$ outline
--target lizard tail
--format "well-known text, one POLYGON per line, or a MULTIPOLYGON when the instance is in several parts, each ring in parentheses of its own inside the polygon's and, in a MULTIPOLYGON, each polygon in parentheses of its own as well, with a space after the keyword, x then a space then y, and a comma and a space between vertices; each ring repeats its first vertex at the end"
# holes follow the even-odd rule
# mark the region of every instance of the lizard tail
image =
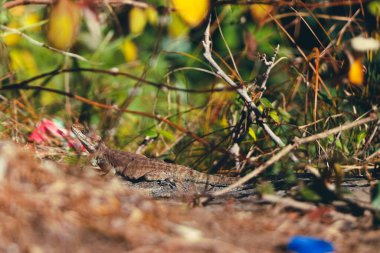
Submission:
POLYGON ((188 178, 192 181, 196 183, 201 183, 208 184, 214 186, 226 186, 232 184, 238 180, 235 178, 224 176, 211 175, 190 169, 188 170, 189 174, 188 178))
POLYGON ((206 182, 209 184, 218 186, 219 185, 223 185, 223 186, 232 184, 236 182, 237 180, 236 178, 224 176, 218 176, 205 174, 208 181, 206 182))

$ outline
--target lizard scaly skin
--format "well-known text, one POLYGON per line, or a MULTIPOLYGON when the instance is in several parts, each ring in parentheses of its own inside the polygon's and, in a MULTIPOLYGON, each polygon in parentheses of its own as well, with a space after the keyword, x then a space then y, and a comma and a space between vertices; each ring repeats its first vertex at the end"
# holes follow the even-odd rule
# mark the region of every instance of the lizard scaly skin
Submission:
POLYGON ((142 182, 146 181, 151 182, 155 181, 166 182, 175 186, 186 183, 202 184, 211 186, 222 187, 233 183, 237 180, 231 177, 210 175, 196 171, 187 167, 180 165, 168 163, 155 159, 151 159, 137 154, 108 148, 99 136, 92 132, 82 125, 78 124, 74 124, 71 129, 84 146, 88 152, 92 154, 95 158, 98 166, 105 172, 109 172, 110 170, 114 170, 129 181, 134 182, 142 182))

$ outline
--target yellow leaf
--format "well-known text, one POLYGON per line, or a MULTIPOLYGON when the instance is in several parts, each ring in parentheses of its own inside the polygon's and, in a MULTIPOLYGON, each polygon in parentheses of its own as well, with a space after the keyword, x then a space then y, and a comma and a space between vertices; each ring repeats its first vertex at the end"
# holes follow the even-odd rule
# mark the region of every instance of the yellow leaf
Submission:
POLYGON ((25 11, 25 6, 24 6, 20 5, 22 6, 17 6, 9 10, 9 14, 13 17, 19 17, 23 15, 25 11))
POLYGON ((158 13, 156 9, 152 7, 148 7, 146 10, 146 14, 148 19, 148 22, 152 25, 156 25, 158 22, 158 13))
POLYGON ((34 59, 34 57, 30 52, 26 50, 12 49, 10 52, 11 65, 14 70, 21 73, 26 76, 32 76, 37 74, 38 72, 37 64, 34 59))
POLYGON ((65 50, 69 49, 75 43, 80 26, 81 16, 81 10, 79 5, 70 0, 59 0, 52 8, 49 15, 49 21, 48 26, 47 37, 49 41, 52 46, 58 49, 65 50))
POLYGON ((359 57, 358 59, 355 59, 351 64, 349 71, 348 76, 350 83, 354 84, 355 85, 362 85, 364 80, 364 74, 363 70, 362 61, 359 57))
POLYGON ((9 55, 11 61, 11 65, 12 69, 16 71, 23 70, 22 63, 22 59, 20 51, 17 49, 13 49, 15 50, 10 50, 9 55))
POLYGON ((221 127, 227 128, 228 127, 229 127, 228 119, 227 119, 226 115, 222 115, 224 116, 222 117, 220 123, 221 127))
POLYGON ((199 25, 206 16, 208 14, 210 6, 210 1, 208 0, 198 0, 194 2, 195 1, 185 0, 172 0, 172 1, 174 8, 181 18, 188 24, 192 27, 199 25))
MULTIPOLYGON (((28 14, 24 16, 22 20, 22 24, 25 26, 32 26, 40 22, 40 16, 35 13, 28 13, 28 14)), ((39 26, 35 26, 32 28, 30 28, 30 31, 32 31, 36 32, 40 30, 40 28, 39 26)))
POLYGON ((168 32, 170 36, 176 38, 182 36, 186 36, 188 33, 189 29, 187 25, 175 14, 174 14, 172 15, 171 16, 171 21, 168 28, 168 32))
POLYGON ((138 35, 143 32, 147 22, 147 17, 145 11, 140 8, 133 7, 135 8, 132 8, 129 14, 129 25, 130 33, 134 35, 138 35))
MULTIPOLYGON (((61 104, 65 102, 61 99, 63 98, 56 98, 58 97, 54 94, 49 92, 41 92, 40 99, 39 103, 40 102, 42 106, 47 106, 57 104, 61 104)), ((44 87, 49 88, 51 88, 56 89, 59 84, 59 83, 50 82, 44 87)))
MULTIPOLYGON (((21 39, 21 36, 17 34, 12 33, 8 33, 10 34, 4 35, 3 39, 6 45, 9 46, 13 46, 17 44, 21 39)), ((16 28, 16 30, 19 26, 18 23, 14 22, 11 23, 7 26, 11 28, 16 28)))
POLYGON ((249 134, 252 138, 255 142, 257 139, 257 137, 255 131, 251 128, 249 128, 249 134))
POLYGON ((138 56, 138 49, 134 42, 128 39, 127 39, 123 42, 121 50, 123 54, 126 61, 126 62, 130 62, 136 60, 138 56))
POLYGON ((273 7, 271 5, 261 4, 253 4, 248 8, 250 8, 250 12, 252 17, 255 21, 259 23, 267 18, 268 14, 272 11, 273 7))

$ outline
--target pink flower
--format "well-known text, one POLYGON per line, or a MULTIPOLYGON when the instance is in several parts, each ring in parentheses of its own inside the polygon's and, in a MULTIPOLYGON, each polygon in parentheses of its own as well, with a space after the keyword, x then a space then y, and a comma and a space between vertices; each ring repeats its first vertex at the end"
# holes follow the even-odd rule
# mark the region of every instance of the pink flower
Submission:
POLYGON ((80 142, 80 141, 75 138, 71 137, 70 132, 65 129, 62 124, 59 123, 58 120, 42 119, 37 125, 33 132, 28 136, 28 141, 40 144, 46 143, 47 144, 55 143, 59 145, 65 144, 74 149, 78 151, 84 151, 85 149, 80 142))

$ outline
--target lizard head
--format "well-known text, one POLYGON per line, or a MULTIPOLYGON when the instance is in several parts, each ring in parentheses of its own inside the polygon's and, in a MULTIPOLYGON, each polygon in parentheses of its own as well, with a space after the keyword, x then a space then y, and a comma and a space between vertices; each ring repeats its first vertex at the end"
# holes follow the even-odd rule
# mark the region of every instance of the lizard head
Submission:
POLYGON ((91 131, 87 128, 84 126, 80 124, 73 124, 71 128, 72 131, 80 141, 89 153, 93 153, 97 151, 102 141, 100 136, 91 131))

